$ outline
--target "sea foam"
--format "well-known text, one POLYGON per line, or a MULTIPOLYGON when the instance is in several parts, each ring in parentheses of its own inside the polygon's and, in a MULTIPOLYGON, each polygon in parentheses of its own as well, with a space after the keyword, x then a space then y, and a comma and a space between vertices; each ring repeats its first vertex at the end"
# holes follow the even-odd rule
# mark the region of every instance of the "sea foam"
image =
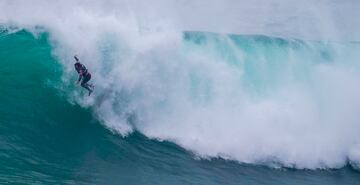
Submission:
POLYGON ((68 85, 74 76, 72 55, 77 54, 93 75, 92 82, 96 84, 96 92, 89 98, 84 98, 77 88, 66 89, 69 100, 92 108, 97 118, 113 131, 126 135, 136 130, 152 138, 172 141, 202 157, 221 157, 246 163, 273 165, 278 164, 289 167, 314 169, 319 168, 337 168, 346 165, 349 160, 351 164, 359 164, 358 154, 360 121, 360 95, 359 43, 348 43, 360 39, 360 28, 353 17, 358 16, 359 3, 355 1, 346 1, 337 4, 332 1, 287 1, 259 1, 255 2, 235 1, 179 1, 173 2, 158 0, 151 3, 147 1, 70 1, 52 2, 41 0, 28 1, 22 0, 1 0, 0 5, 0 21, 2 25, 24 28, 34 33, 45 31, 49 33, 54 55, 64 67, 63 83, 68 85), (183 32, 187 30, 197 30, 202 32, 183 32), (207 32, 217 32, 221 34, 212 34, 207 32))

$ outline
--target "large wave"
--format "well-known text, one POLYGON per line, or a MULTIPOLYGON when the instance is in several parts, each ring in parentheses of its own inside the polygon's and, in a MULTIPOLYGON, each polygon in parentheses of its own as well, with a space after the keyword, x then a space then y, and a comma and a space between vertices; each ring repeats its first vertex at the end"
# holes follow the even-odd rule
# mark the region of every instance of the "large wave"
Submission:
POLYGON ((277 1, 260 1, 256 4, 242 1, 237 2, 229 1, 222 2, 212 1, 207 3, 182 1, 177 2, 157 1, 150 5, 142 1, 108 1, 104 2, 90 1, 64 1, 56 3, 38 0, 30 4, 26 1, 5 1, 0 1, 0 22, 5 26, 25 28, 35 34, 45 31, 49 33, 54 55, 64 67, 63 84, 59 89, 66 93, 70 100, 92 108, 97 118, 114 131, 124 135, 137 130, 152 138, 171 140, 202 157, 221 157, 247 163, 278 165, 299 168, 338 168, 349 162, 356 165, 360 162, 359 137, 357 132, 360 128, 360 92, 359 43, 353 42, 359 38, 356 32, 359 28, 349 19, 339 22, 339 17, 348 18, 354 14, 353 8, 359 4, 350 0, 340 4, 333 1, 306 1, 301 4, 290 1, 284 4, 277 1), (86 97, 68 81, 74 78, 72 56, 76 52, 92 73, 96 89, 94 96, 86 97), (237 34, 215 34, 207 32, 231 32, 237 34), (214 12, 224 11, 228 11, 216 17, 214 12), (202 32, 183 31, 195 29, 202 32), (345 8, 347 12, 339 11, 345 8))

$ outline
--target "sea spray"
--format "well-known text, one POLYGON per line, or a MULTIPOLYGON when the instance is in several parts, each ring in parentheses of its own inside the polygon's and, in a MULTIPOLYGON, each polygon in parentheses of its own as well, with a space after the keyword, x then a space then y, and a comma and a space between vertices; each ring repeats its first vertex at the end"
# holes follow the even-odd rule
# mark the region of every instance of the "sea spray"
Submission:
MULTIPOLYGON (((360 29, 349 21, 337 21, 332 16, 347 17, 355 11, 344 13, 329 1, 322 1, 309 8, 308 1, 302 5, 293 1, 283 4, 272 1, 254 7, 251 3, 228 1, 223 3, 209 2, 209 10, 219 11, 231 7, 243 7, 245 11, 229 9, 229 15, 224 17, 214 16, 209 12, 189 13, 192 7, 203 7, 200 2, 195 2, 173 11, 180 4, 155 1, 153 9, 141 1, 135 3, 110 1, 106 3, 78 1, 67 1, 52 3, 40 0, 30 4, 26 1, 2 1, 0 23, 9 24, 34 32, 35 28, 40 27, 49 34, 53 50, 53 54, 64 67, 63 89, 71 101, 92 108, 95 114, 107 127, 123 135, 130 133, 136 129, 149 137, 161 140, 170 140, 203 157, 222 157, 248 163, 281 164, 285 166, 299 168, 337 168, 346 164, 347 160, 357 163, 357 154, 359 122, 360 98, 358 53, 359 43, 348 43, 358 39, 360 34, 348 34, 360 29), (92 73, 97 93, 87 99, 75 88, 69 85, 74 77, 72 54, 77 54, 92 73), (214 32, 231 32, 236 34, 213 34, 205 32, 183 32, 193 29, 214 32), (241 22, 231 18, 236 16, 241 17, 241 22), (340 30, 341 25, 352 28, 340 30), (272 14, 273 7, 279 10, 272 14), (212 26, 213 18, 217 24, 212 26), (256 13, 258 9, 262 10, 260 14, 256 13)), ((345 3, 341 5, 350 11, 355 6, 350 3, 345 3)))

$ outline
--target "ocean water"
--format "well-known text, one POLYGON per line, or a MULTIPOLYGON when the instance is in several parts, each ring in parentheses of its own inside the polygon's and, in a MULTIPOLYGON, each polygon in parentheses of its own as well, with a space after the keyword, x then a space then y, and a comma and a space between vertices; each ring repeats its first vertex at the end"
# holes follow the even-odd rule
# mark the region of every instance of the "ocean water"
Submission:
POLYGON ((18 0, 12 1, 2 0, 0 7, 0 184, 245 184, 294 185, 298 184, 325 185, 360 185, 360 62, 359 26, 353 19, 359 4, 354 1, 306 1, 302 3, 258 0, 258 5, 244 1, 211 1, 207 4, 181 1, 177 2, 154 1, 153 7, 144 2, 112 1, 97 2, 89 1, 65 1, 54 3, 38 0, 31 2, 18 0), (87 96, 86 91, 75 85, 77 77, 73 67, 75 53, 92 73, 92 82, 96 87, 94 94, 87 96), (212 12, 221 12, 226 9, 222 17, 214 16, 212 12))

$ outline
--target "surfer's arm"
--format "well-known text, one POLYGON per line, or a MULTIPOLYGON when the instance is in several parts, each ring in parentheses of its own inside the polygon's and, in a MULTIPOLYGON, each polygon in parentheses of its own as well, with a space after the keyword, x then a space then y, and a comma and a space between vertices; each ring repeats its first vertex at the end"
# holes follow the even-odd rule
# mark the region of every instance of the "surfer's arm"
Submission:
POLYGON ((83 76, 82 72, 80 72, 79 75, 77 83, 79 83, 81 80, 83 76))

